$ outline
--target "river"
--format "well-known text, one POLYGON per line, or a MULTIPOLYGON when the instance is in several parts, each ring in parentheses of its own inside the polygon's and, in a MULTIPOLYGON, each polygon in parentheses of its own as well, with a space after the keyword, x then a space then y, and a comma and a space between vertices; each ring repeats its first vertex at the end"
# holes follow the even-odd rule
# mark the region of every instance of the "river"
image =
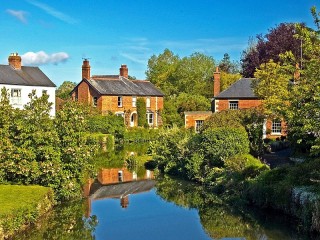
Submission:
MULTIPOLYGON (((96 158, 99 166, 97 177, 88 183, 86 190, 88 196, 86 200, 60 205, 41 219, 39 223, 18 235, 13 239, 28 239, 32 240, 45 239, 86 239, 107 240, 111 239, 124 240, 132 239, 142 240, 146 239, 159 240, 178 240, 241 239, 281 240, 286 239, 310 239, 311 237, 298 232, 296 225, 287 218, 273 213, 262 212, 255 209, 241 209, 229 206, 203 186, 165 176, 155 178, 153 172, 144 168, 142 164, 136 163, 145 156, 129 148, 127 151, 123 149, 114 153, 102 154, 96 158)), ((147 149, 141 146, 142 153, 147 149)))

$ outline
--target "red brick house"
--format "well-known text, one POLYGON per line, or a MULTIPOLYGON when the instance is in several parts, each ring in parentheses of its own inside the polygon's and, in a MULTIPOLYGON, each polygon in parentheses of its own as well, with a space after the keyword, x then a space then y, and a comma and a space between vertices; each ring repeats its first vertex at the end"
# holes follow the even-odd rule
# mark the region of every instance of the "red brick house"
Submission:
MULTIPOLYGON (((252 85, 254 78, 242 78, 237 81, 224 91, 220 92, 220 73, 217 67, 215 74, 214 75, 214 96, 212 104, 213 108, 213 112, 217 112, 229 109, 241 109, 254 108, 260 106, 262 102, 255 94, 253 90, 252 85)), ((280 137, 286 134, 286 129, 285 122, 277 119, 271 120, 266 120, 264 125, 263 134, 264 138, 275 138, 280 137)))
MULTIPOLYGON (((241 109, 254 108, 260 106, 263 102, 254 94, 252 86, 253 78, 242 78, 237 81, 224 91, 220 92, 220 73, 218 67, 214 73, 214 83, 212 105, 212 112, 208 111, 199 111, 185 112, 185 128, 194 128, 196 132, 200 129, 203 123, 211 114, 225 110, 232 109, 236 110, 241 109)), ((275 138, 280 137, 286 135, 286 127, 285 122, 275 119, 273 120, 265 120, 263 131, 263 138, 275 138)))
POLYGON ((141 80, 130 80, 128 77, 128 69, 126 65, 121 65, 119 75, 90 75, 90 66, 89 61, 85 59, 82 66, 82 81, 75 87, 71 93, 73 100, 85 103, 98 109, 103 114, 110 112, 123 117, 127 127, 132 127, 137 126, 137 121, 138 117, 137 113, 136 104, 138 98, 144 98, 146 103, 147 111, 147 121, 150 127, 157 127, 162 125, 162 120, 160 112, 163 108, 163 100, 164 94, 151 83, 152 82, 141 80))

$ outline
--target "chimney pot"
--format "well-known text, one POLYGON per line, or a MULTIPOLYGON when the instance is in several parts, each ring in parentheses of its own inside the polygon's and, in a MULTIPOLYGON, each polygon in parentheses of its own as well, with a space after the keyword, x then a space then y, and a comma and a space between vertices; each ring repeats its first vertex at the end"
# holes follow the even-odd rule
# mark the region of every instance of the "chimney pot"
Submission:
POLYGON ((21 56, 18 55, 18 53, 11 53, 9 57, 8 58, 9 65, 13 67, 15 69, 21 69, 21 56))
POLYGON ((83 62, 82 69, 82 79, 90 79, 90 67, 91 69, 89 62, 89 60, 85 58, 83 62))
POLYGON ((122 64, 120 68, 120 76, 127 78, 128 78, 128 70, 127 65, 123 64, 122 64))

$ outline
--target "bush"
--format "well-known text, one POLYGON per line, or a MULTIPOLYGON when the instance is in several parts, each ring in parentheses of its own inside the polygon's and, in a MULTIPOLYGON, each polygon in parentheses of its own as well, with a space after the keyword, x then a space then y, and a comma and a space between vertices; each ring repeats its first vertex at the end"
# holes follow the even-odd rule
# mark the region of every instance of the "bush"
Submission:
POLYGON ((248 136, 244 128, 238 128, 222 127, 220 128, 206 129, 201 133, 200 138, 199 146, 197 146, 203 154, 205 159, 209 159, 209 167, 223 167, 226 159, 230 157, 234 156, 238 154, 244 154, 249 153, 249 145, 248 136))
POLYGON ((97 133, 110 134, 114 135, 116 139, 122 139, 124 136, 125 128, 124 121, 123 117, 114 115, 115 114, 110 113, 109 114, 104 116, 99 114, 96 114, 88 118, 88 123, 89 131, 93 133, 97 133))

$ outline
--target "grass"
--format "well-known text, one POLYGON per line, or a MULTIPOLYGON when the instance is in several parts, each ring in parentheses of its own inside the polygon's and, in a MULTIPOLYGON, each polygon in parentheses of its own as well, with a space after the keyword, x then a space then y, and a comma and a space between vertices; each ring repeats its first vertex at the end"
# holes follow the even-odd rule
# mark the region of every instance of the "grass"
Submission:
POLYGON ((54 203, 54 199, 53 192, 50 188, 38 186, 9 185, 0 185, 0 237, 6 237, 11 236, 17 231, 21 229, 25 226, 29 224, 33 223, 43 214, 48 211, 52 207, 54 203))
POLYGON ((0 185, 0 216, 6 215, 11 213, 15 210, 20 208, 24 208, 39 202, 45 197, 48 193, 49 188, 38 186, 34 186, 12 185, 0 185))

